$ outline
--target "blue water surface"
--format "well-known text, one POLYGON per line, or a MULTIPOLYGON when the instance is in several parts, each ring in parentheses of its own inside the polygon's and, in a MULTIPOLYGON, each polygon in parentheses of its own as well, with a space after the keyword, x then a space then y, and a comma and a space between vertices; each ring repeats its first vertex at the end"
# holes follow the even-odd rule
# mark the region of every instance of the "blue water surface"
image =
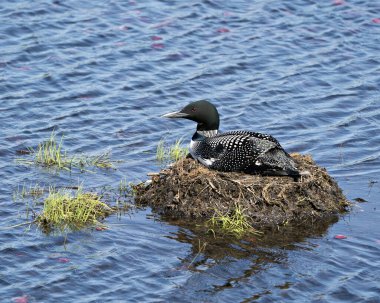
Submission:
POLYGON ((380 179, 380 1, 322 1, 313 0, 169 1, 148 0, 143 1, 3 0, 0 4, 0 180, 0 302, 380 302, 380 179), (156 146, 163 137, 170 143, 181 137, 188 143, 196 125, 188 121, 170 121, 160 118, 161 114, 178 109, 192 100, 210 99, 220 110, 222 130, 246 129, 273 134, 289 152, 308 153, 336 179, 349 199, 362 198, 368 202, 358 203, 349 214, 306 235, 295 230, 288 235, 274 233, 263 242, 206 240, 192 228, 160 219, 149 208, 134 211, 128 215, 111 216, 104 221, 110 228, 103 231, 89 230, 69 233, 66 238, 58 234, 45 235, 38 228, 10 227, 27 221, 24 201, 12 201, 19 185, 76 186, 81 183, 86 188, 117 187, 121 179, 133 182, 146 179, 146 173, 160 169, 155 159, 156 146), (110 151, 113 159, 123 160, 115 170, 99 170, 95 172, 56 172, 33 166, 20 165, 16 160, 25 156, 16 153, 49 138, 54 129, 58 136, 64 135, 64 148, 70 154, 97 154, 110 151), (333 239, 336 234, 344 234, 348 239, 333 239))

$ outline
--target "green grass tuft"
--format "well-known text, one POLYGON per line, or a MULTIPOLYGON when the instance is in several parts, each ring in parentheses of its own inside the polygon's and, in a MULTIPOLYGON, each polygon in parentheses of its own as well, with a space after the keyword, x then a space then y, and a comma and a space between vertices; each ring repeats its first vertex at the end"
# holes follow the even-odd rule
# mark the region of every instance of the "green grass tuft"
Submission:
POLYGON ((80 166, 78 167, 82 168, 90 166, 99 168, 104 169, 114 169, 115 167, 114 165, 115 161, 112 161, 110 157, 110 152, 105 152, 105 153, 93 156, 87 156, 83 155, 79 157, 78 158, 77 160, 73 161, 75 166, 80 166))
POLYGON ((186 156, 189 152, 188 148, 182 146, 183 141, 182 139, 183 138, 176 140, 175 144, 168 147, 163 139, 159 141, 156 152, 156 159, 160 162, 173 161, 177 161, 182 158, 186 157, 186 156))
POLYGON ((82 171, 86 171, 85 167, 96 167, 102 169, 114 169, 114 163, 119 161, 112 161, 110 158, 110 152, 106 152, 98 155, 90 156, 85 155, 75 156, 68 156, 62 147, 63 143, 63 135, 58 143, 54 130, 47 141, 40 143, 36 149, 30 148, 27 150, 33 158, 32 160, 24 159, 15 159, 18 163, 31 165, 32 164, 44 167, 68 170, 69 172, 73 168, 77 168, 82 171))
POLYGON ((37 150, 33 150, 34 158, 34 162, 39 165, 49 167, 54 166, 60 169, 65 169, 69 170, 71 162, 67 157, 66 152, 63 152, 62 149, 63 135, 61 138, 59 144, 56 140, 54 131, 53 131, 48 141, 43 142, 38 145, 37 150))
POLYGON ((214 216, 210 219, 207 222, 210 231, 214 233, 214 236, 216 230, 220 231, 225 234, 234 235, 232 236, 240 237, 246 234, 254 234, 258 235, 262 233, 258 231, 250 225, 250 220, 248 216, 244 214, 244 209, 242 209, 240 205, 236 204, 235 209, 231 212, 226 214, 222 214, 219 212, 215 212, 214 216))
POLYGON ((129 188, 126 178, 122 178, 124 179, 121 179, 119 183, 118 190, 121 196, 122 195, 126 195, 124 194, 128 193, 129 188))
POLYGON ((157 161, 161 162, 165 161, 166 157, 165 153, 166 153, 165 143, 164 139, 161 139, 158 144, 157 147, 156 153, 156 157, 157 161))
POLYGON ((182 158, 186 157, 186 156, 189 152, 188 148, 184 147, 181 146, 182 142, 182 138, 177 140, 173 146, 170 146, 169 151, 170 159, 176 161, 177 161, 182 158))
POLYGON ((46 232, 53 228, 57 228, 63 231, 68 229, 77 230, 86 226, 100 224, 99 219, 101 219, 112 213, 115 210, 100 200, 100 197, 94 193, 83 192, 82 186, 78 190, 74 195, 71 191, 62 189, 61 190, 49 189, 49 193, 45 200, 42 212, 36 215, 36 221, 46 232))
POLYGON ((16 201, 20 199, 22 199, 22 200, 29 197, 37 198, 43 195, 45 190, 44 187, 41 186, 37 183, 33 185, 31 183, 28 188, 24 183, 21 187, 19 184, 17 188, 13 193, 13 200, 16 201))

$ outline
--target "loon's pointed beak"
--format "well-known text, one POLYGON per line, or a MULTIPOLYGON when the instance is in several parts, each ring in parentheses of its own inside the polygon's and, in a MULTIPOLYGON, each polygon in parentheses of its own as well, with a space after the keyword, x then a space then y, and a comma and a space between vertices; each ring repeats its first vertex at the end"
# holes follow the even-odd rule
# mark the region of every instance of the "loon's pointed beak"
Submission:
POLYGON ((176 111, 178 112, 173 112, 162 115, 161 117, 168 118, 185 118, 189 116, 189 114, 181 112, 182 111, 176 111))

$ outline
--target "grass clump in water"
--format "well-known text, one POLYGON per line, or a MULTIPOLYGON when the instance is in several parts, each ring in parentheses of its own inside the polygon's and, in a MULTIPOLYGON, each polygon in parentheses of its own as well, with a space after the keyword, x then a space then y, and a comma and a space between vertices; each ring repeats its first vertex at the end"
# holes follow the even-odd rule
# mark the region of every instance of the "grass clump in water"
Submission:
POLYGON ((16 191, 13 192, 13 200, 16 201, 20 199, 24 199, 29 197, 38 198, 43 195, 45 190, 43 186, 42 186, 37 183, 33 185, 34 184, 30 184, 29 187, 25 185, 25 183, 21 186, 19 185, 16 190, 16 191))
POLYGON ((62 150, 63 135, 61 138, 59 144, 56 140, 54 131, 53 131, 48 141, 43 142, 38 145, 37 150, 31 150, 34 155, 34 162, 39 165, 49 167, 53 166, 57 167, 61 169, 65 169, 69 170, 71 162, 68 158, 65 151, 64 153, 62 150))
POLYGON ((85 167, 91 166, 103 169, 109 169, 114 168, 115 161, 110 160, 110 152, 106 152, 98 155, 90 156, 85 155, 75 156, 68 156, 66 152, 62 150, 63 140, 63 135, 58 142, 56 138, 55 132, 53 131, 48 140, 39 144, 36 149, 28 148, 27 152, 24 151, 23 154, 31 154, 34 160, 16 159, 17 162, 25 164, 33 164, 45 167, 52 168, 63 169, 71 171, 73 167, 80 169, 82 171, 86 171, 85 167))
POLYGON ((165 142, 162 138, 158 143, 156 153, 156 157, 157 161, 162 162, 166 159, 166 153, 165 142))
POLYGON ((244 210, 240 205, 236 204, 234 209, 231 213, 223 214, 217 211, 215 213, 207 222, 210 231, 215 235, 215 230, 220 230, 222 233, 232 235, 238 237, 242 236, 249 233, 258 235, 262 233, 252 227, 248 216, 244 214, 244 210))
POLYGON ((156 158, 159 162, 172 161, 177 161, 182 158, 186 157, 186 156, 189 152, 188 148, 182 146, 183 141, 181 137, 180 139, 176 140, 175 144, 168 147, 163 139, 159 141, 156 152, 156 158))
POLYGON ((110 152, 105 152, 105 153, 93 156, 83 156, 79 157, 79 161, 74 161, 75 166, 77 162, 79 167, 82 168, 87 166, 91 166, 103 169, 113 169, 115 168, 114 163, 115 162, 111 160, 110 156, 110 152))
POLYGON ((62 189, 60 190, 55 190, 54 188, 50 188, 49 193, 45 200, 42 212, 36 215, 36 221, 38 225, 42 227, 44 231, 49 231, 53 228, 57 228, 61 230, 71 229, 72 230, 77 230, 90 225, 100 225, 100 219, 104 218, 116 210, 100 200, 100 197, 94 193, 84 192, 81 186, 74 195, 71 191, 62 189))

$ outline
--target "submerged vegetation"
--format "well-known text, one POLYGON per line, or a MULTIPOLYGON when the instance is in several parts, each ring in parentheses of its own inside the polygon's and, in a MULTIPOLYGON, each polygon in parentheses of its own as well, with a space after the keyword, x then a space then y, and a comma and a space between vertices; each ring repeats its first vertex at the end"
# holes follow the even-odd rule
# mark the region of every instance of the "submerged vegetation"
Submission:
POLYGON ((35 184, 30 184, 28 187, 26 184, 20 185, 17 188, 15 192, 14 190, 13 197, 13 201, 17 201, 19 199, 24 199, 30 197, 37 198, 43 195, 45 190, 45 188, 39 184, 37 183, 35 184))
POLYGON ((95 167, 105 169, 109 169, 114 168, 114 163, 117 162, 110 159, 110 153, 108 152, 97 155, 90 156, 88 155, 80 155, 68 156, 66 151, 63 150, 63 135, 58 142, 55 132, 53 131, 48 140, 38 144, 37 148, 28 148, 28 153, 24 152, 23 154, 30 154, 33 159, 26 159, 20 158, 16 160, 18 163, 30 165, 35 165, 50 168, 62 169, 70 171, 74 167, 84 171, 86 167, 95 167))
POLYGON ((156 152, 156 159, 160 162, 173 161, 177 161, 182 158, 186 157, 186 156, 189 152, 188 148, 182 146, 183 142, 182 138, 178 139, 175 143, 176 144, 168 146, 164 140, 165 139, 161 139, 158 144, 156 152))

